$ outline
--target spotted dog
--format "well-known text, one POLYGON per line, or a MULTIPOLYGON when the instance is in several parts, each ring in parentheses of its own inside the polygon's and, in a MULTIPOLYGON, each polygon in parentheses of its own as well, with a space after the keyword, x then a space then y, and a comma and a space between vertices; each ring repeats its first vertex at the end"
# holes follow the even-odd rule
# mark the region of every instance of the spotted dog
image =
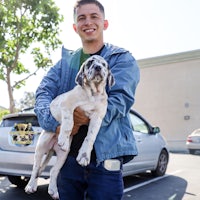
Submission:
POLYGON ((90 158, 94 143, 107 109, 107 96, 105 88, 106 84, 111 88, 114 84, 114 78, 105 59, 98 55, 94 55, 87 59, 82 65, 77 75, 75 80, 77 84, 72 90, 55 98, 50 105, 50 110, 55 119, 59 121, 61 125, 59 136, 56 138, 54 133, 50 133, 43 131, 40 136, 37 143, 32 174, 30 180, 25 189, 26 193, 34 193, 37 189, 37 178, 45 167, 54 151, 56 152, 57 158, 57 162, 52 168, 50 174, 50 180, 48 192, 54 200, 59 198, 57 187, 57 177, 59 172, 65 161, 69 151, 72 139, 71 133, 73 126, 73 113, 75 108, 80 107, 90 119, 87 135, 79 151, 79 153, 76 159, 79 164, 86 167, 90 162, 90 158), (45 154, 47 154, 46 158, 42 163, 42 160, 45 154))

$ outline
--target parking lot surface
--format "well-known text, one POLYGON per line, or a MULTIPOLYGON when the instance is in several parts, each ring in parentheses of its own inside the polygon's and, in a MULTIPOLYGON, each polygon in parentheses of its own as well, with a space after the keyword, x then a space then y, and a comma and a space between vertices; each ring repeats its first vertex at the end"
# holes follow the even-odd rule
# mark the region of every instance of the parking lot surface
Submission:
MULTIPOLYGON (((200 163, 200 155, 192 155, 184 153, 170 153, 170 160, 166 175, 162 177, 153 178, 150 173, 130 176, 124 178, 124 183, 125 187, 123 200, 183 200, 200 200, 200 183, 199 185, 200 177, 199 169, 200 163)), ((9 200, 13 199, 18 200, 51 200, 47 192, 48 180, 40 179, 39 184, 38 191, 34 194, 28 195, 21 189, 16 188, 14 185, 11 185, 7 178, 3 176, 0 176, 0 200, 9 200)))

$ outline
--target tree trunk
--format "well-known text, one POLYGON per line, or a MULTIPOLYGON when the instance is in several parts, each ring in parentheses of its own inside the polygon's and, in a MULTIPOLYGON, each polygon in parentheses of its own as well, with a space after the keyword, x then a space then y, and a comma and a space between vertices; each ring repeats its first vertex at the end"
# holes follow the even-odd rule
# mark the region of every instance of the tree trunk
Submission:
POLYGON ((10 71, 8 67, 7 69, 7 83, 9 98, 9 107, 10 113, 14 113, 15 111, 15 106, 13 94, 13 90, 11 84, 10 75, 10 71))

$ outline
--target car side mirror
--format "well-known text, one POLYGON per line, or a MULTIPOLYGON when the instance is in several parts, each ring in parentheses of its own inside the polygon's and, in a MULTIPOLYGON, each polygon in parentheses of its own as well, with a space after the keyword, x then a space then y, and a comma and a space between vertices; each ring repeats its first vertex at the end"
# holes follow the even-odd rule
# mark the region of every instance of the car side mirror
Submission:
POLYGON ((160 133, 160 128, 158 127, 153 127, 152 129, 152 133, 155 134, 160 133))

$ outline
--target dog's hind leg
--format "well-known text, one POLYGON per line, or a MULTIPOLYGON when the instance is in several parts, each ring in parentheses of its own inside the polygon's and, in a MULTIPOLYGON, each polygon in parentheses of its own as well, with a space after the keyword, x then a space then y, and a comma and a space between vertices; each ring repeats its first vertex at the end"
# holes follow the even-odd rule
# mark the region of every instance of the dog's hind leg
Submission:
POLYGON ((42 172, 45 168, 49 161, 53 155, 54 154, 54 150, 52 148, 47 154, 43 160, 41 165, 40 166, 39 173, 38 171, 38 176, 40 176, 42 172))
POLYGON ((25 192, 29 194, 32 193, 36 192, 37 188, 37 183, 40 170, 40 166, 42 159, 44 155, 44 153, 43 155, 40 151, 39 154, 36 150, 35 155, 35 159, 33 167, 33 171, 32 172, 31 177, 26 187, 25 188, 25 192))
MULTIPOLYGON (((59 146, 57 144, 54 148, 56 152, 57 156, 57 160, 55 165, 52 168, 50 172, 50 180, 48 190, 48 192, 53 199, 59 199, 59 196, 57 188, 57 178, 61 168, 62 168, 63 165, 66 159, 69 152, 69 151, 70 150, 66 151, 61 150, 59 146)), ((69 147, 70 145, 72 140, 72 136, 70 136, 69 143, 69 147)))
POLYGON ((25 188, 25 192, 29 194, 32 193, 34 193, 37 189, 37 185, 38 177, 41 173, 44 166, 42 166, 42 160, 46 152, 47 154, 50 151, 49 146, 47 149, 47 144, 52 140, 53 134, 45 132, 42 132, 40 136, 39 137, 35 152, 34 161, 33 169, 32 172, 31 177, 26 187, 25 188))

